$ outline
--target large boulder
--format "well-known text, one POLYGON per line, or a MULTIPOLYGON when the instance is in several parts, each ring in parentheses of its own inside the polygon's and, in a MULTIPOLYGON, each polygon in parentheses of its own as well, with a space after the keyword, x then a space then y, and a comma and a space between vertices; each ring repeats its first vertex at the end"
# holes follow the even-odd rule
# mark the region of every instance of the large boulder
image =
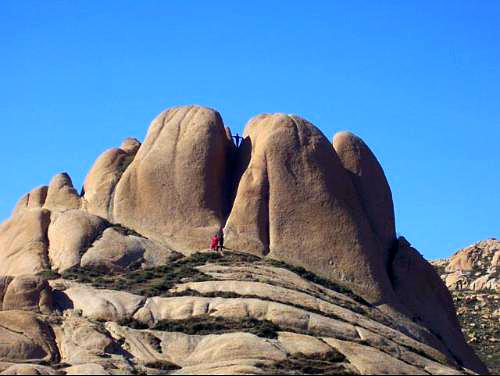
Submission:
POLYGON ((391 267, 391 273, 394 290, 397 296, 413 316, 413 320, 428 328, 438 338, 444 343, 449 351, 461 364, 470 369, 478 370, 482 373, 488 372, 480 360, 466 343, 459 325, 450 293, 430 263, 425 260, 404 238, 400 238, 398 246, 391 267))
POLYGON ((53 220, 48 230, 48 235, 50 247, 48 253, 51 264, 53 270, 61 272, 80 264, 80 260, 85 251, 90 247, 96 238, 100 235, 107 225, 106 221, 99 217, 87 213, 81 210, 69 210, 64 212, 53 214, 53 220))
POLYGON ((0 275, 7 275, 14 276, 26 274, 34 274, 48 268, 47 250, 48 246, 47 235, 47 231, 50 221, 50 211, 43 209, 24 210, 14 216, 11 220, 4 222, 0 227, 0 275))
POLYGON ((229 142, 227 138, 221 117, 216 111, 198 106, 176 107, 163 112, 153 121, 146 138, 132 163, 121 177, 114 194, 112 220, 135 230, 139 233, 163 242, 174 249, 189 252, 208 247, 210 237, 223 225, 223 214, 226 203, 224 192, 226 181, 226 162, 229 142))
POLYGON ((81 260, 81 266, 108 272, 121 272, 132 266, 137 266, 154 267, 167 264, 181 256, 180 254, 147 239, 132 235, 125 235, 114 228, 108 228, 104 232, 101 238, 95 242, 92 246, 83 256, 81 260))
POLYGON ((0 312, 0 362, 49 362, 57 359, 58 354, 51 328, 33 313, 24 311, 18 311, 12 310, 0 312))
POLYGON ((16 276, 8 285, 3 298, 3 303, 1 306, 3 310, 16 310, 31 311, 37 313, 49 314, 52 310, 52 301, 51 290, 46 280, 39 276, 31 275, 16 276))
POLYGON ((81 206, 81 199, 74 187, 70 176, 66 173, 62 173, 53 177, 49 185, 46 199, 44 205, 45 208, 52 210, 60 210, 60 211, 72 209, 79 209, 81 206))
POLYGON ((132 161, 140 146, 140 142, 132 138, 127 138, 122 144, 120 148, 113 148, 106 151, 97 159, 86 177, 83 188, 84 190, 84 205, 87 211, 105 218, 110 219, 112 211, 112 205, 115 188, 123 173, 132 161))
POLYGON ((349 132, 340 132, 335 135, 333 142, 335 150, 341 161, 351 178, 372 229, 382 244, 386 259, 393 244, 396 238, 394 207, 393 204, 391 191, 383 170, 375 156, 367 145, 360 138, 349 132))
POLYGON ((350 177, 346 171, 332 146, 320 131, 310 123, 296 116, 275 114, 257 116, 247 124, 244 135, 245 139, 240 152, 240 169, 242 173, 233 207, 225 228, 225 239, 228 247, 274 258, 297 266, 301 266, 324 277, 343 281, 372 302, 380 303, 393 301, 392 290, 385 269, 382 247, 371 228, 350 177))
POLYGON ((134 313, 142 306, 146 298, 123 291, 99 289, 76 284, 63 291, 58 291, 54 296, 55 304, 62 310, 73 309, 81 311, 83 316, 94 320, 105 321, 118 321, 131 318, 134 313))
POLYGON ((114 345, 112 339, 103 331, 99 325, 76 315, 73 311, 69 311, 64 315, 64 319, 60 325, 53 327, 62 362, 69 364, 83 364, 101 360, 100 356, 109 351, 113 351, 114 345))

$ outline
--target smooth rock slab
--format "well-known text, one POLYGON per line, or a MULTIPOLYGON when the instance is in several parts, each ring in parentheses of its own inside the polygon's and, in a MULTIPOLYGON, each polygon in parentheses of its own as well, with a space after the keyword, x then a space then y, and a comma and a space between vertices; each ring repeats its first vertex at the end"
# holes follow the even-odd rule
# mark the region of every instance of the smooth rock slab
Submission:
POLYGON ((127 236, 112 228, 108 228, 104 232, 101 238, 94 243, 83 256, 81 260, 81 266, 95 269, 107 272, 118 272, 125 271, 130 265, 140 264, 144 267, 155 267, 165 265, 182 256, 182 255, 150 240, 136 236, 131 235, 127 236))
MULTIPOLYGON (((129 318, 141 307, 146 298, 126 292, 102 289, 96 289, 82 285, 69 288, 60 293, 70 305, 69 309, 81 310, 83 316, 96 320, 107 321, 118 321, 129 318)), ((65 301, 63 304, 67 304, 65 301)))
POLYGON ((98 356, 102 355, 113 349, 114 344, 109 335, 105 334, 102 329, 98 328, 97 324, 91 322, 87 319, 79 317, 70 313, 65 315, 61 325, 57 326, 53 326, 56 340, 61 358, 61 362, 74 365, 90 363, 104 360, 98 356))
POLYGON ((50 211, 43 209, 24 210, 10 220, 0 225, 0 275, 15 276, 29 274, 35 274, 48 268, 47 247, 48 249, 47 231, 50 221, 50 211))
POLYGON ((186 319, 207 314, 214 317, 220 317, 236 319, 249 317, 259 320, 268 320, 284 329, 292 329, 330 335, 340 338, 353 340, 359 338, 353 325, 306 311, 301 309, 278 303, 254 299, 237 298, 233 299, 215 298, 185 297, 163 298, 156 297, 147 299, 145 304, 133 317, 144 324, 152 324, 162 320, 171 320, 186 319))
POLYGON ((73 186, 73 183, 70 177, 67 173, 62 173, 53 177, 49 185, 44 207, 53 211, 61 211, 73 209, 79 209, 81 206, 81 200, 80 196, 73 186))
POLYGON ((428 373, 416 367, 407 364, 389 355, 371 347, 351 342, 343 341, 332 338, 323 338, 324 341, 344 355, 349 361, 361 374, 378 375, 424 375, 428 373))
POLYGON ((62 272, 74 266, 79 265, 83 254, 101 232, 106 228, 107 224, 105 220, 99 217, 87 213, 81 210, 69 210, 61 213, 53 214, 53 219, 48 231, 48 236, 50 244, 48 253, 52 268, 55 271, 62 272))
POLYGON ((284 360, 286 356, 285 352, 274 345, 275 341, 261 338, 249 333, 238 332, 234 333, 206 335, 202 336, 149 330, 137 330, 125 327, 121 327, 115 323, 107 323, 106 328, 116 340, 125 340, 125 348, 138 359, 144 362, 151 362, 157 360, 168 361, 178 366, 186 367, 211 364, 231 361, 235 363, 249 359, 256 359, 277 361, 284 360), (156 341, 156 347, 151 344, 156 341), (161 352, 157 350, 160 345, 161 352))

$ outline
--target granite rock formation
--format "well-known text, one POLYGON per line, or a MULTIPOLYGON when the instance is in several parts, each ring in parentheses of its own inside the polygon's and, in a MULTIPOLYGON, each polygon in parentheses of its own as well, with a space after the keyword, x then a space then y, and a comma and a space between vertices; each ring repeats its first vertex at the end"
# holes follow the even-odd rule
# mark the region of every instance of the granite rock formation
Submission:
POLYGON ((465 342, 457 322, 450 294, 430 264, 402 238, 396 239, 392 195, 379 161, 361 139, 345 131, 336 135, 332 144, 313 124, 295 115, 269 114, 256 116, 247 124, 242 145, 236 149, 219 113, 197 105, 164 110, 152 123, 143 144, 131 138, 100 156, 92 167, 79 195, 67 173, 56 175, 48 186, 39 187, 21 198, 9 219, 0 226, 0 318, 0 370, 9 373, 35 372, 47 374, 128 373, 282 373, 311 369, 320 373, 345 373, 458 374, 487 371, 465 342), (207 252, 210 236, 224 229, 226 253, 222 256, 207 252))

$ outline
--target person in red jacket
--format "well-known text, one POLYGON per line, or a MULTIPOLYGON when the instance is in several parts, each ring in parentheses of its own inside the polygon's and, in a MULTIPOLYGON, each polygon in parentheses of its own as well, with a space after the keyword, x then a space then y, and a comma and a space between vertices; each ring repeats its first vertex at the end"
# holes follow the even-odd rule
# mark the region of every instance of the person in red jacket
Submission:
POLYGON ((217 251, 218 249, 219 238, 217 234, 215 234, 211 239, 211 250, 213 251, 217 251))

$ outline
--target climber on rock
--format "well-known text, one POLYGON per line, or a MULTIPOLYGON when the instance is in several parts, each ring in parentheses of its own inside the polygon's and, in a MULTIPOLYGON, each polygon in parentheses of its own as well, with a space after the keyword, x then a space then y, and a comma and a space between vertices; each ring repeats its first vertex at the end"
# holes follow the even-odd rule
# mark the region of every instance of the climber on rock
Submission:
POLYGON ((241 137, 238 133, 234 136, 233 137, 235 140, 235 142, 237 149, 240 145, 240 143, 243 138, 244 137, 241 137))

